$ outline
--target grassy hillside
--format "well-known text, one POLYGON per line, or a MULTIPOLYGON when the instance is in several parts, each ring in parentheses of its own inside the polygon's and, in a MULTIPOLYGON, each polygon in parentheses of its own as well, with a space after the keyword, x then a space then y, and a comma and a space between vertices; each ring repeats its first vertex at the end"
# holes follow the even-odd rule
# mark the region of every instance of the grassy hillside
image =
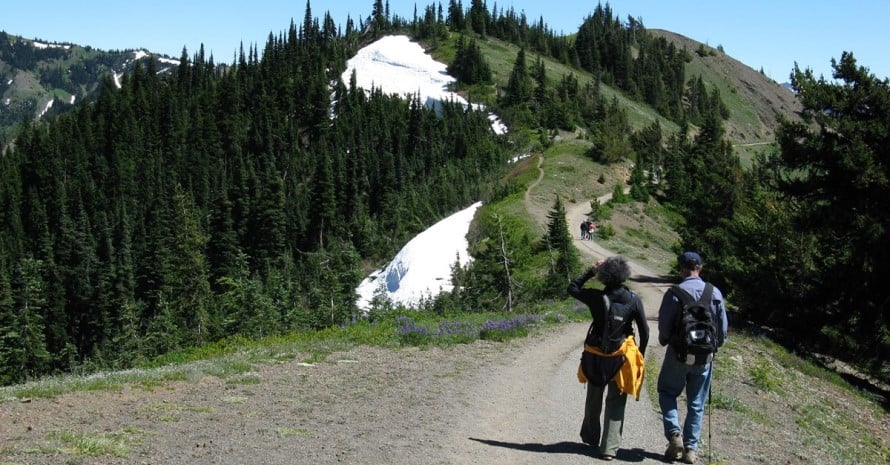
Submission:
MULTIPOLYGON (((681 49, 686 49, 692 59, 686 66, 686 81, 700 75, 708 88, 717 88, 730 113, 729 118, 724 123, 727 138, 731 141, 743 162, 749 161, 754 153, 767 149, 773 143, 779 119, 800 120, 798 113, 800 105, 791 91, 773 80, 721 51, 676 33, 663 30, 649 30, 654 36, 663 37, 681 49), (699 51, 704 49, 707 53, 700 55, 699 51)), ((518 46, 489 37, 485 39, 478 39, 477 43, 491 69, 495 83, 500 87, 506 86, 518 51, 518 46)), ((667 134, 677 131, 677 124, 664 118, 646 104, 630 99, 619 90, 603 84, 601 88, 605 97, 610 100, 614 97, 626 111, 632 127, 640 129, 658 119, 667 134)), ((563 75, 574 74, 582 86, 593 81, 593 76, 585 71, 572 68, 547 57, 542 57, 549 80, 556 83, 563 75)), ((443 44, 431 52, 437 60, 448 64, 453 59, 455 34, 450 43, 443 44)), ((530 53, 525 56, 528 66, 538 59, 539 55, 530 53)), ((494 96, 488 95, 469 95, 475 101, 483 101, 494 96)))
POLYGON ((716 87, 730 112, 730 116, 724 124, 728 140, 732 141, 742 161, 749 160, 754 152, 761 150, 774 141, 779 116, 794 121, 800 120, 799 112, 802 107, 792 92, 770 78, 735 59, 729 54, 676 33, 663 30, 650 30, 653 34, 674 43, 678 48, 684 48, 690 53, 692 60, 686 67, 686 80, 700 75, 707 86, 716 87), (704 55, 697 53, 700 49, 706 51, 704 55))
MULTIPOLYGON (((505 87, 515 62, 519 46, 490 37, 483 40, 479 39, 477 43, 486 61, 490 66, 495 84, 499 87, 505 87)), ((615 89, 605 85, 601 88, 603 94, 608 101, 615 97, 627 112, 630 123, 636 129, 647 126, 657 119, 665 130, 671 132, 677 130, 677 124, 664 118, 646 104, 634 101, 615 89)), ((532 53, 526 53, 526 63, 530 67, 539 57, 543 60, 548 79, 552 82, 557 82, 565 75, 574 74, 578 79, 578 83, 582 87, 593 81, 593 76, 588 72, 573 68, 547 57, 532 53)), ((430 52, 435 58, 444 63, 450 63, 454 56, 453 44, 457 36, 453 34, 451 43, 443 45, 430 52)))

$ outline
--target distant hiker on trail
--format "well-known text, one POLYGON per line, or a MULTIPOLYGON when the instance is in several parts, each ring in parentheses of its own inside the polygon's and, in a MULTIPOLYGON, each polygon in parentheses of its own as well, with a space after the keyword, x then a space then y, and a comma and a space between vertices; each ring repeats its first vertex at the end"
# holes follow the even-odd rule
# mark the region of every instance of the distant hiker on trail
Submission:
POLYGON ((723 295, 717 287, 700 279, 702 260, 697 252, 684 252, 678 259, 679 271, 684 280, 665 293, 659 311, 659 343, 667 347, 657 384, 659 403, 662 412, 664 433, 669 442, 665 454, 667 461, 681 460, 685 463, 695 463, 701 434, 704 405, 710 390, 713 356, 726 339, 728 330, 728 323, 723 295), (677 397, 685 390, 687 409, 682 432, 680 427, 677 397), (696 309, 696 302, 702 305, 696 309))
POLYGON ((596 237, 595 236, 597 229, 597 224, 592 222, 589 222, 588 227, 588 239, 592 240, 596 237))
POLYGON ((589 228, 590 222, 586 220, 585 220, 581 222, 580 228, 581 232, 580 237, 581 241, 589 238, 589 228))
POLYGON ((567 289, 570 295, 588 306, 592 319, 585 341, 578 372, 579 381, 588 383, 584 414, 580 434, 582 441, 598 449, 602 460, 612 460, 616 455, 621 443, 627 395, 632 394, 638 401, 644 372, 644 352, 648 343, 649 332, 642 300, 624 284, 631 274, 630 267, 623 256, 613 256, 598 262, 572 281, 567 289), (584 284, 594 276, 604 285, 604 289, 583 288, 584 284), (603 397, 606 390, 604 420, 601 428, 600 419, 603 408, 603 397), (635 341, 632 323, 635 323, 639 338, 639 346, 635 341))

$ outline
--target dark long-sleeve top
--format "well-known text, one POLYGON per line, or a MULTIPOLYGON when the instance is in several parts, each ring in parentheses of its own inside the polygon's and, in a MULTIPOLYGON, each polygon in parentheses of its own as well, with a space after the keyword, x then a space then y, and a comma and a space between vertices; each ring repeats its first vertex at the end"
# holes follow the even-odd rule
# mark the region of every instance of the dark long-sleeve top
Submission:
POLYGON ((583 288, 584 284, 595 275, 595 271, 589 270, 572 280, 568 288, 568 294, 588 306, 593 322, 593 334, 602 334, 607 314, 603 298, 604 293, 612 302, 630 303, 631 314, 625 321, 624 335, 629 336, 633 334, 633 329, 630 321, 635 322, 639 339, 637 344, 642 354, 644 354, 649 340, 649 329, 643 305, 639 297, 623 285, 611 285, 602 290, 591 288, 583 288))
MULTIPOLYGON (((676 319, 682 305, 678 297, 668 290, 664 295, 659 310, 658 328, 659 332, 659 343, 663 346, 669 343, 676 319)), ((720 290, 714 285, 711 306, 718 319, 717 332, 717 343, 718 347, 722 346, 727 338, 728 328, 728 320, 723 296, 720 290)), ((700 298, 705 288, 705 282, 700 277, 688 276, 678 285, 696 300, 700 298)))

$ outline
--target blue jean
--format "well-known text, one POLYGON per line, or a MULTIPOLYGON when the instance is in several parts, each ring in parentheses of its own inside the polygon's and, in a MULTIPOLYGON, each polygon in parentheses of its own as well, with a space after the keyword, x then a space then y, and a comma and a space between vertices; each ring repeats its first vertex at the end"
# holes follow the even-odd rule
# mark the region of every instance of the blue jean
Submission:
POLYGON ((673 432, 681 432, 677 399, 685 388, 687 400, 687 409, 682 434, 684 446, 694 450, 698 448, 703 420, 704 408, 710 389, 712 363, 700 365, 687 365, 678 361, 672 348, 668 345, 658 379, 657 385, 659 396, 659 403, 662 413, 665 438, 669 438, 673 432))

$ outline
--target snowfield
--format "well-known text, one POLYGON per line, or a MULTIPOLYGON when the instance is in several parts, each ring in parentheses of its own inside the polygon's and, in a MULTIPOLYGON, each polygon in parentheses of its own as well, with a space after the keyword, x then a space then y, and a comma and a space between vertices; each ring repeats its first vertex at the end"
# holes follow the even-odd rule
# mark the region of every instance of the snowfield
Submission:
MULTIPOLYGON (((409 241, 389 264, 368 276, 356 290, 359 297, 356 305, 366 312, 375 294, 380 293, 388 297, 394 305, 415 306, 423 300, 451 290, 451 267, 457 260, 465 267, 471 259, 468 253, 466 235, 471 221, 481 201, 439 222, 409 241)), ((354 71, 357 87, 367 90, 378 89, 386 94, 409 98, 418 95, 426 105, 435 107, 439 102, 452 101, 467 105, 467 101, 446 87, 456 80, 447 73, 445 64, 436 61, 407 36, 398 35, 384 37, 362 49, 349 61, 340 79, 348 86, 354 71)), ((506 128, 495 115, 488 115, 496 134, 505 134, 506 128)))
POLYGON ((465 266, 472 260, 467 251, 468 243, 465 237, 476 210, 481 206, 481 201, 477 203, 442 220, 416 236, 404 246, 392 261, 384 268, 374 272, 361 283, 357 291, 360 297, 357 303, 360 308, 367 311, 371 300, 377 292, 384 293, 393 303, 411 307, 442 292, 452 291, 451 274, 451 266, 458 260, 461 266, 465 266))
MULTIPOLYGON (((457 79, 447 74, 447 65, 436 61, 418 44, 405 35, 385 36, 358 51, 356 55, 347 62, 347 67, 340 77, 343 83, 349 85, 354 70, 356 75, 356 86, 365 90, 380 89, 384 94, 395 95, 408 99, 418 94, 423 103, 430 107, 436 107, 441 102, 457 102, 465 106, 469 103, 461 96, 448 90, 448 86, 457 79)), ((498 134, 505 134, 507 129, 495 115, 489 115, 493 131, 498 134)), ((473 108, 479 109, 481 106, 474 104, 473 108)))

